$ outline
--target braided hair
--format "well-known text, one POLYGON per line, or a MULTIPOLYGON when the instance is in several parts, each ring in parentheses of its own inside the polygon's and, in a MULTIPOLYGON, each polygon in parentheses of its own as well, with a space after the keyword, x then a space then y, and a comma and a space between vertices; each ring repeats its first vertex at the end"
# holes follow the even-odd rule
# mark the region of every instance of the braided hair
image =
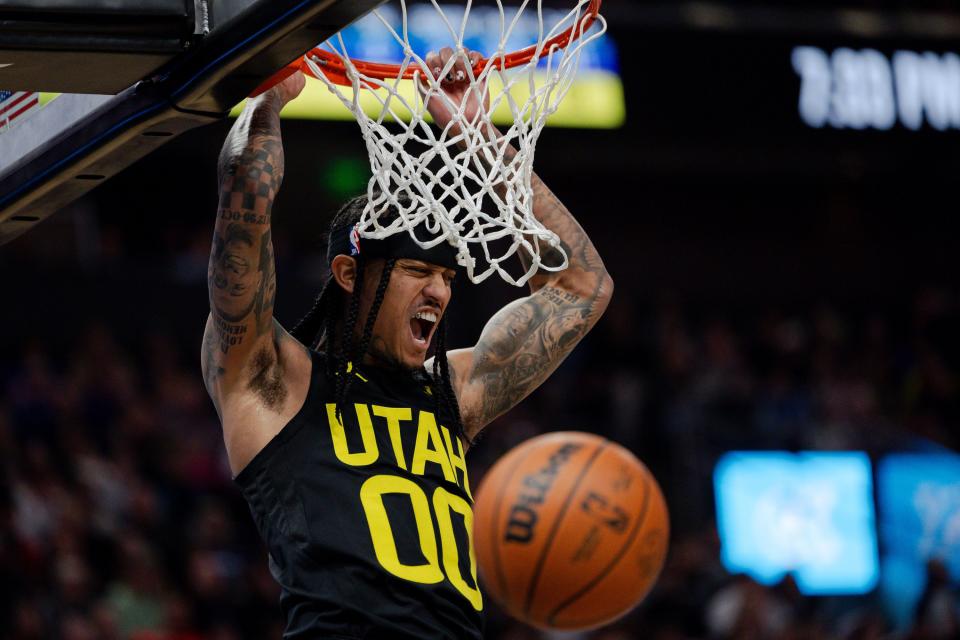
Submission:
MULTIPOLYGON (((358 321, 365 272, 368 260, 361 255, 354 256, 357 265, 354 289, 348 299, 346 293, 335 281, 331 272, 309 312, 290 330, 292 336, 312 349, 323 350, 327 353, 325 375, 329 384, 333 386, 337 418, 342 420, 342 408, 354 378, 350 373, 355 363, 361 362, 370 345, 373 329, 396 263, 396 258, 386 259, 358 344, 355 339, 355 328, 358 321), (343 335, 337 335, 337 324, 343 318, 343 335)), ((435 330, 432 384, 435 414, 440 419, 441 410, 445 411, 457 435, 466 439, 458 404, 450 379, 446 350, 446 315, 444 314, 435 330)), ((330 224, 330 233, 359 222, 367 201, 367 195, 361 195, 350 200, 341 207, 330 224)))
POLYGON ((434 341, 435 349, 433 367, 435 414, 439 416, 441 408, 445 408, 449 417, 453 422, 456 433, 467 441, 468 446, 473 444, 472 440, 468 437, 464 429, 457 399, 450 379, 446 345, 446 314, 441 318, 436 328, 434 341))

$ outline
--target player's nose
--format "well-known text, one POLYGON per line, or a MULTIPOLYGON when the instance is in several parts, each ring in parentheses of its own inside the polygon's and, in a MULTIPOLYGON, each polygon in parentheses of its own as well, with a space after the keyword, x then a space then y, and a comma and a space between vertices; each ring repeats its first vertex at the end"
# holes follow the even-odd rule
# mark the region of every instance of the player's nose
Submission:
POLYGON ((445 279, 442 271, 436 271, 430 277, 424 287, 423 294, 429 299, 436 302, 441 308, 445 307, 450 298, 451 292, 450 286, 445 279))

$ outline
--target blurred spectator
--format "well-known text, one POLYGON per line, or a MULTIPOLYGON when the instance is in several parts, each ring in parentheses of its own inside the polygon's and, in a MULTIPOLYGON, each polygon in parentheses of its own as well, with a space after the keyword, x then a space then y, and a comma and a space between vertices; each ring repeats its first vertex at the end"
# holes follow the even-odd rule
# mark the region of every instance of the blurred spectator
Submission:
POLYGON ((916 610, 914 627, 910 636, 911 640, 928 640, 960 637, 960 597, 956 585, 952 585, 947 567, 939 559, 931 559, 927 565, 927 584, 916 610))
POLYGON ((117 580, 108 587, 105 599, 122 637, 130 637, 137 633, 162 630, 166 614, 166 605, 164 597, 162 571, 146 542, 136 537, 128 537, 120 542, 120 574, 117 580))

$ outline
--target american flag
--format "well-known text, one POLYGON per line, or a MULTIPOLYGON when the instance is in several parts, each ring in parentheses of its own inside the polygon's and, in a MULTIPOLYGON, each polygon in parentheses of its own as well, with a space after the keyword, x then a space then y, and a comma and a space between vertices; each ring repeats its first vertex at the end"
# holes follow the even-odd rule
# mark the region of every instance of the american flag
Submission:
POLYGON ((35 92, 31 92, 0 90, 0 130, 5 128, 16 119, 39 105, 39 93, 35 92))

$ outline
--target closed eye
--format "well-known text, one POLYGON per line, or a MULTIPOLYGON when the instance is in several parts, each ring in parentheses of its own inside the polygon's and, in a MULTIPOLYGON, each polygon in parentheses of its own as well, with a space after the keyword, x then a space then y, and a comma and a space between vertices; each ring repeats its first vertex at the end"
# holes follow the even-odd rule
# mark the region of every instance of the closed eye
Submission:
MULTIPOLYGON (((429 277, 438 271, 437 268, 433 268, 428 266, 422 266, 415 264, 405 264, 401 266, 405 271, 417 277, 429 277)), ((446 285, 451 285, 455 279, 456 273, 451 270, 443 270, 442 276, 446 285)))
POLYGON ((431 270, 428 266, 417 262, 402 262, 397 266, 399 266, 409 273, 416 275, 420 275, 425 276, 430 274, 431 270))

